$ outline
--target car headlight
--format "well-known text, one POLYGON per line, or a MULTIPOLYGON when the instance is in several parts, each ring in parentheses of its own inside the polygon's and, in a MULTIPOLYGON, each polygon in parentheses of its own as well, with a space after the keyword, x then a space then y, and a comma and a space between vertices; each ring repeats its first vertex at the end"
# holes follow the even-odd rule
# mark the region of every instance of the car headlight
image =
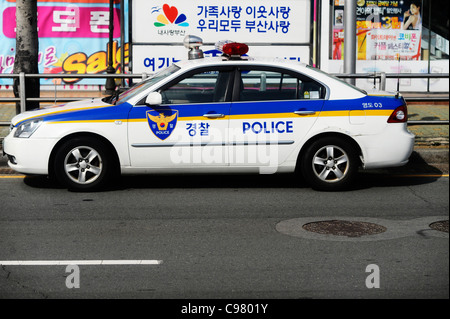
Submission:
POLYGON ((43 121, 42 119, 32 119, 34 120, 30 120, 23 123, 18 126, 16 132, 14 133, 14 137, 19 138, 29 138, 39 127, 43 121))

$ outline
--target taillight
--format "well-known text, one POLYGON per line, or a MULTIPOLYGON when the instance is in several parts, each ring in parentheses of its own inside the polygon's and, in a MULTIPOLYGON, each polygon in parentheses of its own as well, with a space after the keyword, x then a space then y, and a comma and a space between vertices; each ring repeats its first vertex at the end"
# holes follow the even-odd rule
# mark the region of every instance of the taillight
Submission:
POLYGON ((407 106, 405 105, 403 105, 394 110, 394 111, 391 115, 389 119, 388 118, 388 123, 406 123, 408 119, 407 120, 408 115, 407 110, 407 106))

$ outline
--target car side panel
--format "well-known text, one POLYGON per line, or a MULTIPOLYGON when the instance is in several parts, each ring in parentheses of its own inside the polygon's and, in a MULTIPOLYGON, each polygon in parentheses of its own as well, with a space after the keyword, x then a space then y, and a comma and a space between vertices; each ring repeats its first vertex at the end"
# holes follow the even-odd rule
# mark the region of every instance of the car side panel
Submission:
POLYGON ((314 124, 322 109, 324 102, 323 100, 292 100, 288 101, 242 102, 234 102, 231 107, 230 124, 230 160, 231 166, 267 166, 275 168, 284 162, 299 142, 308 132, 314 124))
POLYGON ((325 102, 323 109, 313 127, 305 138, 299 143, 299 147, 288 157, 287 162, 291 163, 295 163, 300 153, 304 146, 309 140, 314 139, 318 136, 324 134, 341 134, 353 139, 360 147, 362 154, 361 153, 364 168, 379 167, 400 166, 406 163, 413 150, 414 142, 414 135, 408 132, 406 123, 400 123, 396 124, 387 122, 390 116, 396 108, 404 104, 404 100, 393 97, 374 97, 368 96, 362 99, 346 100, 330 100, 325 102))

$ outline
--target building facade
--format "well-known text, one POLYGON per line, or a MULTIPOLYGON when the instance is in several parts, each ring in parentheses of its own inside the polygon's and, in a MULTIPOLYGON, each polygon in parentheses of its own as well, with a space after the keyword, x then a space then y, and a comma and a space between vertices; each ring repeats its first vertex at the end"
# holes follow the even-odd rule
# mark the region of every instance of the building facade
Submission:
MULTIPOLYGON (((187 51, 183 45, 183 38, 190 33, 203 38, 206 57, 220 54, 215 48, 215 43, 221 39, 247 43, 250 47, 249 55, 256 57, 267 56, 306 63, 330 73, 339 74, 344 72, 345 25, 345 0, 207 0, 200 2, 188 0, 114 0, 113 65, 117 73, 153 73, 187 57, 187 51)), ((427 0, 358 0, 356 6, 357 41, 356 64, 357 73, 369 73, 384 72, 389 74, 422 73, 449 73, 449 34, 448 1, 427 0)), ((92 74, 105 72, 108 65, 109 0, 62 0, 56 1, 38 0, 38 19, 40 51, 40 73, 92 74)), ((11 73, 14 61, 15 45, 15 0, 0 0, 0 73, 11 73)), ((395 89, 400 81, 400 92, 449 92, 449 79, 388 79, 386 87, 389 91, 395 89)), ((79 79, 62 79, 60 84, 75 89, 90 89, 92 85, 99 85, 105 81, 79 79)), ((362 88, 371 90, 374 86, 374 80, 360 79, 355 83, 362 88)), ((54 85, 55 81, 42 79, 42 85, 54 85)), ((7 79, 0 79, 0 89, 9 83, 7 79)))

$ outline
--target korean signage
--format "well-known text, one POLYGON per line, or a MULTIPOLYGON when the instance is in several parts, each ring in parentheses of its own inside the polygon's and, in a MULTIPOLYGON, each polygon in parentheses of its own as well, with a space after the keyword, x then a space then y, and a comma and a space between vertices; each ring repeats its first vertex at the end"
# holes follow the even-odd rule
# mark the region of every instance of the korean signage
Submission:
MULTIPOLYGON (((188 58, 188 50, 183 46, 175 46, 150 45, 146 46, 133 46, 133 73, 145 73, 149 74, 154 73, 174 63, 188 58)), ((282 47, 276 46, 250 46, 249 56, 256 58, 257 57, 277 57, 291 61, 302 62, 308 62, 310 52, 309 47, 305 46, 282 47)), ((202 47, 205 57, 211 57, 220 56, 222 53, 209 44, 202 47)))
POLYGON ((232 38, 236 41, 252 43, 289 43, 296 44, 309 42, 310 29, 305 26, 310 26, 310 0, 249 0, 245 1, 231 0, 227 1, 215 0, 209 0, 200 2, 181 0, 157 0, 153 1, 143 0, 133 0, 133 42, 152 43, 167 43, 182 42, 184 36, 188 34, 194 34, 203 38, 205 42, 214 43, 223 38, 232 38))
MULTIPOLYGON (((39 73, 86 74, 104 73, 108 65, 109 14, 109 0, 60 0, 56 1, 44 0, 38 0, 39 73)), ((0 0, 0 39, 2 43, 0 50, 0 73, 12 73, 14 64, 15 50, 16 7, 14 0, 0 0)), ((114 27, 113 66, 120 72, 120 64, 122 53, 128 59, 127 46, 119 44, 120 32, 120 13, 119 0, 115 0, 114 18, 114 27)), ((91 84, 104 83, 104 80, 83 80, 83 84, 91 84)), ((63 83, 72 84, 80 81, 80 79, 62 79, 63 83)), ((50 79, 42 79, 40 84, 50 84, 55 83, 50 79)), ((0 84, 5 82, 10 80, 0 80, 0 84)))
MULTIPOLYGON (((421 52, 422 22, 422 1, 410 0, 380 1, 358 0, 356 9, 357 17, 358 53, 358 60, 394 60, 398 59, 407 60, 419 60, 421 52)), ((333 59, 337 60, 343 59, 344 21, 344 0, 335 0, 334 6, 333 29, 333 59)))

